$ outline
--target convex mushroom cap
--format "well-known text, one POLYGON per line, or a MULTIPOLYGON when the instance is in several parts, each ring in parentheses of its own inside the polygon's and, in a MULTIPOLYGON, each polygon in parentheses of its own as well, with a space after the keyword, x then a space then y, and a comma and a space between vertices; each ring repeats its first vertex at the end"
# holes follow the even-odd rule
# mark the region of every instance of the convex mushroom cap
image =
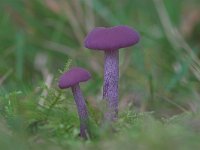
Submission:
POLYGON ((86 70, 82 68, 77 67, 73 67, 75 68, 72 68, 68 71, 66 72, 60 77, 59 82, 58 84, 59 88, 63 89, 71 87, 81 82, 84 82, 90 79, 91 78, 91 74, 86 70))
POLYGON ((90 49, 97 50, 105 50, 103 51, 112 50, 116 50, 121 48, 128 47, 135 44, 139 42, 140 38, 139 33, 134 30, 134 29, 127 26, 126 26, 120 25, 122 26, 109 27, 111 28, 98 27, 94 28, 87 36, 85 39, 85 47, 90 49))

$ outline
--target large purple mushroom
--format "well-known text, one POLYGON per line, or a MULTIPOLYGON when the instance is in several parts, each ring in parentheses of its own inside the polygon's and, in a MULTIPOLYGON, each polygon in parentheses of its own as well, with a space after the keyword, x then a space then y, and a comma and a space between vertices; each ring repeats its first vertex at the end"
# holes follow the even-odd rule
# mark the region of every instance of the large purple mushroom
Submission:
POLYGON ((91 49, 104 51, 105 55, 104 74, 103 96, 103 99, 107 100, 108 104, 108 109, 105 114, 104 116, 106 120, 110 121, 114 121, 117 119, 118 111, 118 91, 119 69, 119 49, 122 48, 128 47, 135 44, 139 42, 140 37, 138 33, 133 29, 127 26, 124 26, 120 25, 122 26, 117 26, 109 28, 99 27, 95 28, 89 33, 85 39, 85 47, 91 49))
POLYGON ((72 91, 75 101, 78 111, 79 118, 80 120, 80 135, 81 137, 86 139, 89 130, 88 125, 88 113, 87 109, 86 104, 81 91, 80 88, 79 84, 80 82, 84 82, 90 79, 91 77, 90 73, 86 70, 82 68, 76 67, 73 68, 66 72, 60 77, 58 86, 62 89, 70 88, 71 86, 72 91))

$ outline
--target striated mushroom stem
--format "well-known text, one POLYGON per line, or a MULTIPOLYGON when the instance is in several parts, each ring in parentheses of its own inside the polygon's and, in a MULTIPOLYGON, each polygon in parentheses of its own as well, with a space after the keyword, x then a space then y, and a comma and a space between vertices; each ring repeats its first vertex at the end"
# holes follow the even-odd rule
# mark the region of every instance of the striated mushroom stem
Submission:
POLYGON ((132 28, 128 26, 120 25, 121 26, 116 26, 108 28, 102 27, 97 27, 92 30, 87 36, 84 43, 86 48, 103 51, 105 52, 105 58, 104 77, 103 94, 103 98, 107 100, 107 106, 108 104, 107 110, 104 117, 108 121, 114 121, 117 119, 118 111, 118 91, 119 69, 119 49, 132 46, 139 42, 140 38, 139 34, 132 28))
POLYGON ((108 51, 105 51, 105 56, 104 73, 104 77, 103 94, 103 99, 107 101, 108 109, 108 111, 107 109, 104 116, 106 121, 114 121, 117 119, 118 111, 118 89, 119 71, 119 51, 117 50, 112 50, 108 51))
POLYGON ((79 84, 77 84, 71 87, 72 89, 72 91, 75 101, 78 111, 78 113, 80 121, 80 136, 84 138, 87 138, 88 130, 88 113, 87 109, 86 104, 81 91, 80 88, 79 84))

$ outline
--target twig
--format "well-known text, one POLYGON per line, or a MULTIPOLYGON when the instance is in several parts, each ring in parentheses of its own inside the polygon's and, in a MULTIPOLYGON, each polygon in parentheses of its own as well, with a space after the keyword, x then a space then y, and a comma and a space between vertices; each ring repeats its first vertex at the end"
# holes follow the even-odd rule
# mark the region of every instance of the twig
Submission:
POLYGON ((52 51, 58 52, 65 55, 70 56, 72 57, 73 53, 70 52, 72 52, 72 48, 68 47, 65 45, 61 44, 51 41, 43 41, 43 46, 48 49, 52 51))
POLYGON ((187 54, 188 55, 190 56, 193 62, 190 68, 193 73, 200 82, 200 61, 199 59, 193 51, 192 49, 185 40, 179 32, 176 27, 173 26, 171 22, 170 18, 164 5, 163 0, 153 0, 158 13, 158 15, 162 24, 166 35, 168 39, 172 45, 175 50, 176 48, 176 50, 181 48, 185 50, 187 54))
POLYGON ((69 22, 76 37, 79 42, 80 45, 82 45, 82 42, 84 38, 83 33, 83 32, 80 27, 79 22, 76 20, 78 20, 74 14, 74 11, 72 10, 70 5, 68 1, 60 1, 63 2, 59 4, 62 6, 62 11, 68 18, 69 22))
POLYGON ((77 22, 78 20, 80 25, 84 25, 84 18, 85 20, 83 10, 81 5, 80 0, 71 0, 71 2, 75 10, 75 12, 74 10, 77 20, 77 22))
POLYGON ((172 100, 171 100, 168 98, 163 96, 163 97, 157 95, 156 97, 162 98, 164 100, 168 102, 176 107, 182 111, 182 112, 189 113, 189 111, 183 107, 179 105, 172 100))
POLYGON ((11 68, 10 70, 8 70, 4 76, 0 78, 0 87, 6 79, 10 76, 13 71, 11 68))
POLYGON ((94 11, 92 10, 93 6, 91 5, 93 5, 93 1, 91 0, 85 0, 84 2, 86 3, 85 8, 86 13, 85 15, 85 19, 86 29, 88 33, 90 31, 94 28, 95 24, 94 11))

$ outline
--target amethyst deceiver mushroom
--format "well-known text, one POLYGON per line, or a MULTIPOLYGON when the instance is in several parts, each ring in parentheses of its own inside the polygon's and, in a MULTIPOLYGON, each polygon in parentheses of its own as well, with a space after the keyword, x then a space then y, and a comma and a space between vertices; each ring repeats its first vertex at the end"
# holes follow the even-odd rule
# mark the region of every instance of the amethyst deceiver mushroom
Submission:
POLYGON ((85 101, 83 97, 82 93, 80 89, 79 83, 82 82, 84 82, 90 79, 91 77, 90 73, 86 70, 82 68, 76 67, 73 68, 66 72, 60 77, 58 86, 62 89, 70 88, 71 86, 72 91, 75 101, 78 111, 78 113, 80 121, 80 136, 84 138, 87 138, 87 134, 89 130, 88 127, 88 113, 85 101))
POLYGON ((109 120, 113 121, 117 119, 118 109, 118 91, 119 69, 119 49, 122 48, 128 47, 135 44, 139 42, 140 37, 138 33, 133 29, 130 27, 120 25, 122 26, 117 26, 109 28, 99 27, 95 28, 89 33, 85 39, 85 47, 91 49, 104 51, 105 55, 104 62, 105 60, 104 69, 104 76, 103 95, 103 99, 107 100, 108 104, 108 109, 104 116, 106 120, 110 121, 109 120))

